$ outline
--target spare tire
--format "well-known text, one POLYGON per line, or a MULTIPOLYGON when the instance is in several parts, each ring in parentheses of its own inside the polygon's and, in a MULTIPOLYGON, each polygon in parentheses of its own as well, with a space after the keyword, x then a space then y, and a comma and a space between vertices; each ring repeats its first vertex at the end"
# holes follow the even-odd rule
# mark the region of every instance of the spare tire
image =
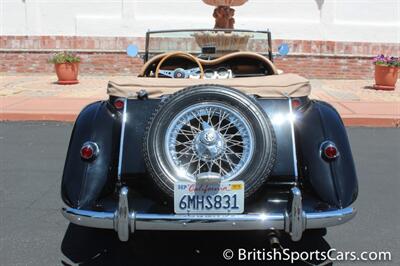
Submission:
POLYGON ((144 156, 147 169, 151 177, 166 195, 173 196, 174 182, 197 182, 201 179, 209 180, 216 180, 220 182, 242 180, 245 184, 245 197, 252 195, 265 182, 273 167, 276 155, 276 144, 275 135, 269 119, 265 112, 255 99, 235 89, 217 85, 198 85, 181 90, 162 101, 150 120, 145 134, 144 147, 144 156))

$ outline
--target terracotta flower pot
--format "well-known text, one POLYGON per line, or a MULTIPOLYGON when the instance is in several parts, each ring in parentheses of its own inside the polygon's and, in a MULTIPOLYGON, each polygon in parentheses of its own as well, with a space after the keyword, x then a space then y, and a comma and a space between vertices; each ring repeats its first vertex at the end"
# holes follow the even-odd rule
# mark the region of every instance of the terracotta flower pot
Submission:
POLYGON ((395 88, 398 77, 399 68, 397 67, 392 67, 379 65, 375 65, 375 89, 382 90, 394 90, 395 88))
POLYGON ((79 71, 79 63, 62 63, 60 64, 55 64, 55 69, 58 79, 58 84, 66 85, 71 84, 75 84, 79 83, 78 79, 77 79, 79 71))

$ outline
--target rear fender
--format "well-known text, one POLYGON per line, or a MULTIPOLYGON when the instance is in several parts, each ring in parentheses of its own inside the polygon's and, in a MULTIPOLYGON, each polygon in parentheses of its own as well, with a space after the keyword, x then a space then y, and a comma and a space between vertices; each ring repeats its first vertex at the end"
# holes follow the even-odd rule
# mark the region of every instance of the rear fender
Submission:
POLYGON ((108 102, 96 102, 84 108, 79 115, 75 123, 72 133, 65 163, 62 181, 62 197, 64 202, 70 206, 76 208, 85 208, 92 207, 101 194, 107 183, 111 179, 117 177, 116 173, 118 153, 120 128, 119 116, 115 113, 111 112, 107 106, 108 102), (92 141, 98 144, 99 149, 99 153, 95 159, 91 161, 83 160, 80 156, 80 150, 82 146, 87 141, 92 141))
POLYGON ((295 125, 296 127, 298 150, 301 167, 304 177, 308 180, 316 194, 324 201, 331 205, 342 208, 349 206, 356 198, 358 193, 358 187, 356 173, 353 158, 345 127, 337 111, 330 105, 324 102, 317 101, 313 101, 307 109, 303 112, 298 114, 295 125), (321 144, 328 139, 335 143, 340 153, 339 157, 333 160, 329 161, 322 158, 320 151, 321 144))

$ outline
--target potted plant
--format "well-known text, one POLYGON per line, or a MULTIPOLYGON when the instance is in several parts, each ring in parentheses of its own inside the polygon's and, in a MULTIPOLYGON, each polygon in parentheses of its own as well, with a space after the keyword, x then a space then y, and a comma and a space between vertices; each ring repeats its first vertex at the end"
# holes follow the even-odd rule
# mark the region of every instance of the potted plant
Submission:
POLYGON ((49 62, 54 64, 55 65, 55 69, 58 79, 58 84, 66 85, 69 84, 76 84, 79 82, 77 78, 78 77, 80 58, 74 54, 67 52, 62 52, 55 54, 49 61, 49 62))
POLYGON ((384 56, 386 55, 379 55, 373 59, 375 66, 375 83, 374 88, 378 90, 394 90, 398 78, 398 74, 400 65, 400 60, 399 58, 384 56))

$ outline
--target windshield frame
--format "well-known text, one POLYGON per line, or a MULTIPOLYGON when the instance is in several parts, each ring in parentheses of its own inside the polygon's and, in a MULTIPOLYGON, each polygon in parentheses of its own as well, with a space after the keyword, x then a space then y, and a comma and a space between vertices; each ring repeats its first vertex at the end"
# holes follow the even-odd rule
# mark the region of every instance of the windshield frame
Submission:
POLYGON ((272 46, 272 42, 271 33, 269 29, 268 29, 264 31, 246 30, 242 29, 208 29, 204 28, 202 29, 184 29, 166 30, 148 31, 146 32, 145 47, 144 61, 145 63, 149 60, 150 50, 149 52, 150 39, 152 34, 172 33, 187 32, 203 32, 207 31, 222 32, 242 32, 255 33, 266 34, 267 38, 266 40, 268 49, 265 53, 259 53, 269 58, 269 60, 273 61, 272 46))

